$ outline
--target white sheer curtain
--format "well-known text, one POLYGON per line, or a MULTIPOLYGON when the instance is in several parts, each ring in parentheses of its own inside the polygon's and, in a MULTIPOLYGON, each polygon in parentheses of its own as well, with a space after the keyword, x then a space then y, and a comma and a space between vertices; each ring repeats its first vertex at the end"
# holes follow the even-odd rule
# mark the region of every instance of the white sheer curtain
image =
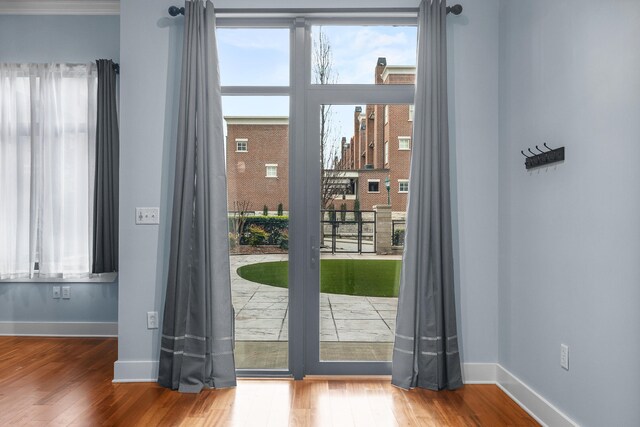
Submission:
POLYGON ((36 273, 43 277, 76 277, 90 274, 91 262, 96 110, 96 93, 97 75, 95 64, 74 65, 70 64, 0 64, 0 279, 32 277, 36 273))

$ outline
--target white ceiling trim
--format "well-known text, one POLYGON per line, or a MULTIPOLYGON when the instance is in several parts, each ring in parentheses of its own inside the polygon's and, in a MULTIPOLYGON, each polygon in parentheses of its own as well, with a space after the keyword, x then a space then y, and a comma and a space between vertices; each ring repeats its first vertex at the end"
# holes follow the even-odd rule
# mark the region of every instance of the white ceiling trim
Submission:
POLYGON ((27 15, 119 15, 120 11, 120 0, 0 0, 0 14, 27 15))

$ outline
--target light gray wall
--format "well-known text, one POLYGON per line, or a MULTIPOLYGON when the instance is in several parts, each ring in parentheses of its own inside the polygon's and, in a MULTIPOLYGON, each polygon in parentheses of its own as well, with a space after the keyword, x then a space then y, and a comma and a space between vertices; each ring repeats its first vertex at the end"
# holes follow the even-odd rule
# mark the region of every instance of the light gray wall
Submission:
POLYGON ((118 322, 117 307, 118 290, 117 283, 0 283, 0 322, 118 322), (71 299, 52 299, 52 288, 54 286, 71 286, 71 299))
POLYGON ((37 63, 54 62, 66 62, 81 63, 103 58, 118 60, 120 47, 119 42, 119 16, 54 16, 0 15, 0 62, 33 62, 37 63))
POLYGON ((640 1, 523 0, 501 2, 500 21, 500 208, 499 363, 583 426, 640 426, 640 322, 640 190, 640 141, 640 1), (566 162, 530 172, 526 171, 520 150, 547 142, 552 147, 566 146, 566 162), (570 346, 570 371, 560 368, 560 343, 570 346))
POLYGON ((498 287, 498 159, 498 0, 485 0, 481 2, 465 2, 463 15, 448 18, 448 66, 450 138, 452 161, 456 163, 451 167, 454 235, 454 256, 456 260, 456 292, 458 307, 459 331, 462 335, 461 350, 463 361, 469 363, 495 363, 497 359, 498 287))
MULTIPOLYGON (((119 60, 119 16, 34 16, 0 15, 0 62, 32 62, 36 63, 57 62, 67 62, 82 63, 101 58, 119 60)), ((72 283, 64 284, 72 287, 72 297, 68 300, 53 300, 52 295, 52 283, 14 283, 0 282, 0 321, 41 322, 117 322, 117 304, 118 296, 117 283, 72 283)))
MULTIPOLYGON (((119 359, 116 365, 116 378, 144 378, 150 375, 159 356, 158 331, 146 330, 146 312, 152 310, 162 312, 168 253, 169 225, 167 221, 172 184, 177 88, 179 77, 182 26, 165 12, 172 0, 141 0, 121 3, 121 127, 120 280, 119 317, 120 326, 119 343, 119 359), (136 206, 161 206, 161 226, 135 226, 133 213, 136 206)), ((458 251, 456 259, 460 327, 463 355, 465 362, 493 362, 497 361, 498 211, 498 0, 465 3, 465 16, 450 19, 450 76, 452 123, 452 165, 458 176, 454 186, 454 210, 457 215, 455 230, 458 251)), ((354 8, 370 3, 352 2, 354 8)))

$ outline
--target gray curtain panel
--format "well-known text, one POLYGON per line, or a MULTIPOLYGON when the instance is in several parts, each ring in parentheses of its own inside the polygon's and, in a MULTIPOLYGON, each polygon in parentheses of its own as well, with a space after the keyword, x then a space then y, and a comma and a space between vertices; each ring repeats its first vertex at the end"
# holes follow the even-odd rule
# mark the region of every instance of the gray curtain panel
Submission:
POLYGON ((173 205, 169 272, 164 313, 158 382, 163 386, 185 392, 197 393, 204 387, 224 388, 237 385, 233 350, 233 313, 231 297, 224 142, 219 72, 217 62, 214 10, 211 2, 187 1, 185 5, 185 23, 173 205))
POLYGON ((96 61, 98 77, 97 104, 96 140, 93 223, 93 250, 92 273, 114 272, 118 270, 118 229, 119 201, 118 197, 119 185, 119 132, 117 112, 116 74, 114 70, 114 64, 111 60, 101 59, 96 61))
POLYGON ((450 191, 447 105, 446 4, 444 0, 422 0, 419 13, 418 50, 413 136, 414 140, 410 172, 410 185, 404 250, 392 367, 392 384, 402 388, 420 387, 434 390, 458 388, 462 385, 455 312, 450 191))

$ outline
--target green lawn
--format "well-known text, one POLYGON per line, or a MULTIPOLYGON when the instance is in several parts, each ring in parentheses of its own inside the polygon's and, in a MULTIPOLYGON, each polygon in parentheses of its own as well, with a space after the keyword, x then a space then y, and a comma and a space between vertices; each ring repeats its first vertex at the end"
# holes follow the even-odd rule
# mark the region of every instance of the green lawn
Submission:
MULTIPOLYGON (((401 260, 363 260, 342 259, 338 260, 321 260, 321 291, 327 293, 363 296, 392 297, 397 297, 399 288, 399 281, 401 266, 401 260)), ((288 287, 288 261, 283 261, 252 264, 240 267, 237 271, 238 275, 247 280, 263 284, 284 288, 288 287)))

